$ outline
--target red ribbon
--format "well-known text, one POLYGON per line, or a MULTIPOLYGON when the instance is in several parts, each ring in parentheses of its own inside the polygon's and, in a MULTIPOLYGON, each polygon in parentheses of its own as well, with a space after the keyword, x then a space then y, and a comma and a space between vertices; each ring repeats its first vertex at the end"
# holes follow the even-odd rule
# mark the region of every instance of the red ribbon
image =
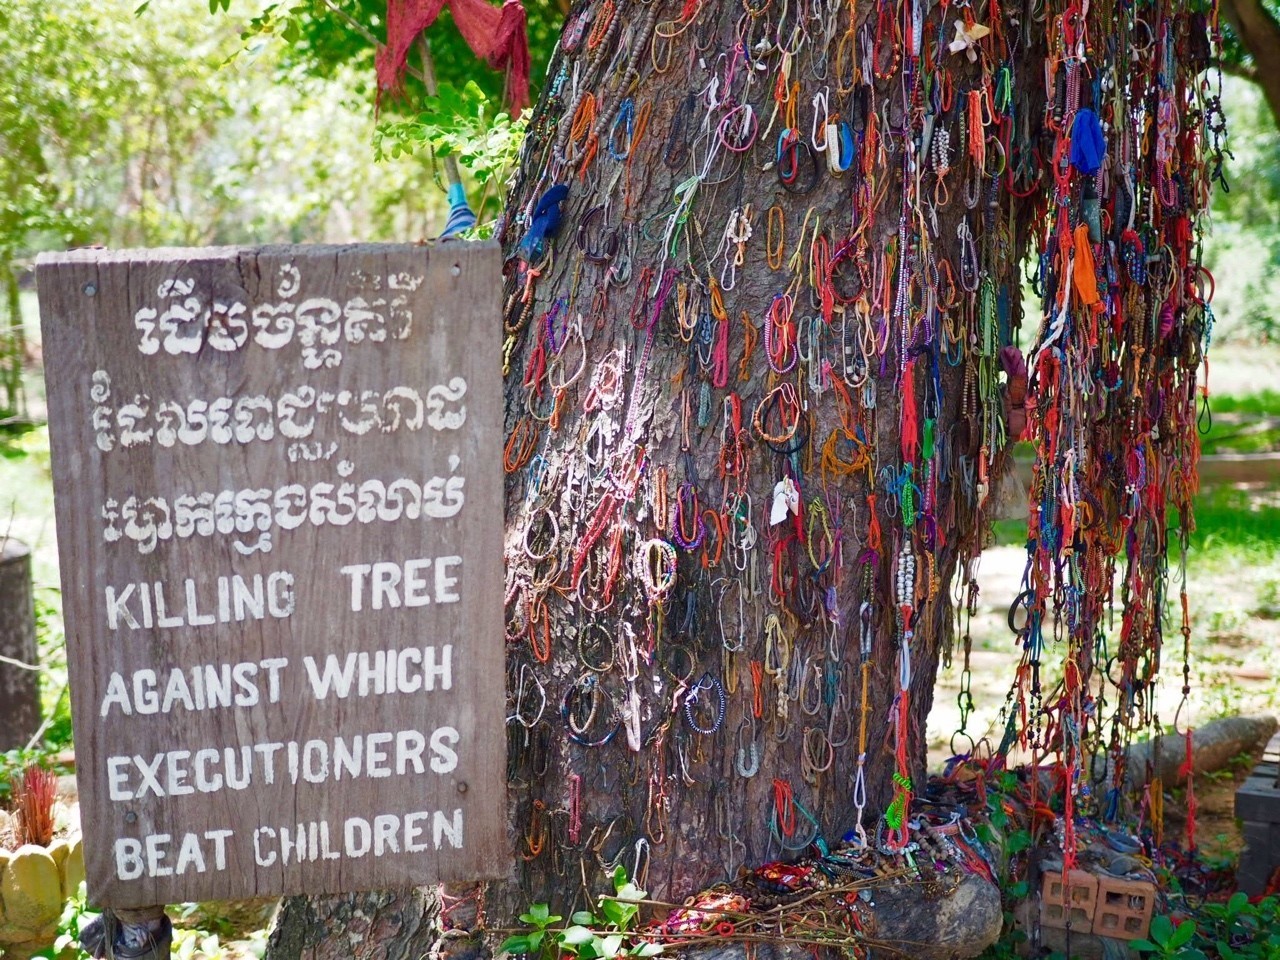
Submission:
POLYGON ((404 73, 409 52, 417 38, 434 23, 443 8, 447 5, 462 36, 475 55, 493 68, 506 70, 506 102, 516 117, 529 105, 529 81, 531 65, 527 36, 525 11, 520 0, 506 0, 501 8, 495 8, 483 0, 387 0, 387 44, 377 52, 376 69, 379 94, 398 89, 404 73))

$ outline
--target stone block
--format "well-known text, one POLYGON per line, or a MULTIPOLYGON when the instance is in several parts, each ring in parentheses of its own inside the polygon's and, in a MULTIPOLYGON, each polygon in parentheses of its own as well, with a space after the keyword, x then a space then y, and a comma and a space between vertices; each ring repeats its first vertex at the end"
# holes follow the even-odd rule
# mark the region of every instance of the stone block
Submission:
POLYGON ((1270 778, 1259 777, 1255 774, 1250 776, 1238 789, 1235 796, 1235 816, 1241 820, 1267 824, 1280 824, 1280 790, 1270 778))
POLYGON ((24 845, 12 853, 8 863, 0 874, 0 895, 5 907, 6 926, 34 932, 41 932, 51 927, 55 928, 62 911, 61 883, 57 863, 45 848, 32 845, 24 845))
POLYGON ((1151 882, 1104 876, 1098 880, 1098 903, 1094 920, 1094 931, 1101 935, 1123 940, 1145 938, 1148 933, 1156 896, 1156 888, 1151 882))
POLYGON ((1270 873, 1265 864, 1255 861, 1242 860, 1236 872, 1236 881, 1238 888, 1250 896, 1257 896, 1263 893, 1268 884, 1270 873))
POLYGON ((1071 870, 1068 875, 1065 891, 1062 872, 1044 872, 1041 891, 1041 923, 1045 926, 1064 929, 1070 921, 1072 932, 1087 933, 1092 931, 1095 921, 1095 913, 1099 895, 1099 879, 1084 870, 1071 870))
POLYGON ((52 841, 46 849, 59 868, 60 874, 62 866, 65 862, 70 850, 70 843, 64 838, 59 838, 52 841))
POLYGON ((64 898, 68 900, 77 894, 80 884, 85 881, 85 869, 82 839, 76 835, 70 842, 67 858, 60 865, 60 871, 64 898))

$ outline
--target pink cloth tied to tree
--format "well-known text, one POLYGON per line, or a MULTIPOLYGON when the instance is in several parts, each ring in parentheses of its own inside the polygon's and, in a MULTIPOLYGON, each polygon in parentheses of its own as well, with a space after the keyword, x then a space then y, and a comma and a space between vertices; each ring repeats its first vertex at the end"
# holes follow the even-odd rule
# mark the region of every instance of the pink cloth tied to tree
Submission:
POLYGON ((526 28, 526 15, 520 0, 506 0, 501 8, 495 8, 484 0, 388 0, 387 17, 387 44, 377 52, 376 68, 379 93, 395 90, 399 86, 410 50, 420 34, 433 23, 447 4, 461 35, 473 52, 495 69, 506 69, 506 99, 513 116, 518 116, 528 104, 529 79, 531 67, 526 28))

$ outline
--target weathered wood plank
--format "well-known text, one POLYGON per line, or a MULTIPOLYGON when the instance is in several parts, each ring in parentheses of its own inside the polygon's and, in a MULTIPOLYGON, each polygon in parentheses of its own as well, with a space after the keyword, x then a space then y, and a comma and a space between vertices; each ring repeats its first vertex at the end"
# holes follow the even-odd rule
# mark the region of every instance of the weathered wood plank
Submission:
POLYGON ((507 871, 501 541, 499 254, 495 244, 435 247, 369 245, 75 252, 42 258, 37 270, 46 355, 54 477, 88 882, 94 901, 116 907, 285 893, 332 893, 503 875, 507 871))

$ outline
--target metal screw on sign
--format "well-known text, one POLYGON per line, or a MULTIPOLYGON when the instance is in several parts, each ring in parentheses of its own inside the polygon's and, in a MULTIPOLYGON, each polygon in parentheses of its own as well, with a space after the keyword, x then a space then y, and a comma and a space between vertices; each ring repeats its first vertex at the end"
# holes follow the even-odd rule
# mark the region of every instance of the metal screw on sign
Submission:
POLYGON ((459 264, 455 263, 451 269, 451 274, 456 277, 461 275, 461 268, 459 264))
POLYGON ((82 289, 85 295, 91 297, 96 294, 96 285, 91 282, 87 282, 82 289))

